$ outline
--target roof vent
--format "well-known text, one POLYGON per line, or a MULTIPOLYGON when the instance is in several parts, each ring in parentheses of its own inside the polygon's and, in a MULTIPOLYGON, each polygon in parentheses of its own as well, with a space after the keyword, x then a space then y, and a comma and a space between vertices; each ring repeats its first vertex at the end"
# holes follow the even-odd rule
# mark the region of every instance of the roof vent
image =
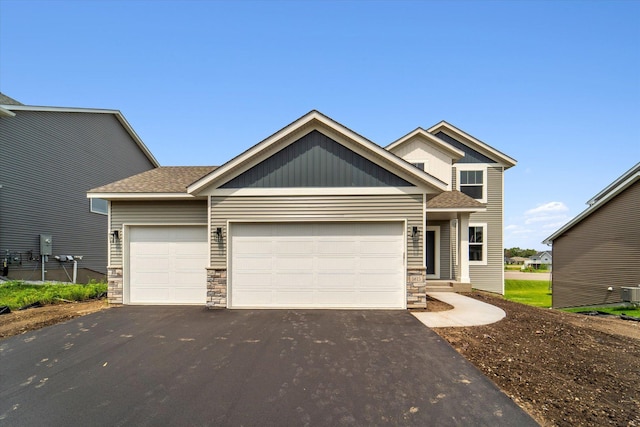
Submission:
POLYGON ((621 298, 624 302, 639 303, 640 303, 640 287, 621 287, 621 298))

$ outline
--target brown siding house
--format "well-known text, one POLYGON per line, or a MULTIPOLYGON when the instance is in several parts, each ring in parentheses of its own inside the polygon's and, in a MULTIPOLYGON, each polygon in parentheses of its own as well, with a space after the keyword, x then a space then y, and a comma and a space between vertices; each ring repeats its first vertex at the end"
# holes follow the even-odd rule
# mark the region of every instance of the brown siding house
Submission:
POLYGON ((557 308, 579 306, 589 306, 622 302, 620 287, 640 286, 640 162, 589 201, 587 209, 544 241, 553 245, 552 307, 557 308))

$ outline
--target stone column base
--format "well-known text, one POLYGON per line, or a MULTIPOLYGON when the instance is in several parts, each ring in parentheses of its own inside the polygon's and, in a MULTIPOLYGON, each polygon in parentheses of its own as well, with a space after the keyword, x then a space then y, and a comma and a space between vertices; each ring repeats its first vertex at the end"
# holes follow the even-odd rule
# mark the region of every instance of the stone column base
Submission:
POLYGON ((426 308, 426 268, 422 267, 416 268, 407 268, 407 308, 426 308))
POLYGON ((107 295, 109 304, 123 304, 123 270, 122 266, 107 266, 107 272, 108 288, 107 295))
POLYGON ((224 268, 207 268, 207 296, 206 307, 212 309, 227 308, 227 270, 224 268))

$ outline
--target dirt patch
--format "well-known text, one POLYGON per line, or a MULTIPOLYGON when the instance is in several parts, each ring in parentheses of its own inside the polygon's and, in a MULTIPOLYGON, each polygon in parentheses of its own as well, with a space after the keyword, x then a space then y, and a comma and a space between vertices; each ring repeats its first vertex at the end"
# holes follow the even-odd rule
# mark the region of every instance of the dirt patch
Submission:
POLYGON ((0 338, 5 338, 62 322, 84 315, 105 309, 109 307, 106 300, 94 300, 89 302, 65 303, 18 311, 13 311, 8 314, 0 315, 0 338))
MULTIPOLYGON (((507 314, 506 318, 491 325, 457 328, 434 328, 435 332, 451 343, 453 347, 476 366, 543 426, 640 426, 640 395, 637 388, 640 383, 640 322, 593 317, 547 309, 541 309, 507 301, 498 296, 477 292, 466 295, 502 308, 507 314)), ((0 338, 16 335, 108 308, 108 303, 101 301, 63 304, 15 312, 0 316, 0 338)), ((450 305, 430 298, 427 311, 440 311, 451 309, 450 305)))
POLYGON ((517 403, 527 411, 543 426, 592 426, 597 425, 640 426, 640 395, 637 388, 640 383, 640 322, 593 317, 547 309, 536 308, 504 300, 500 297, 477 292, 467 295, 502 308, 507 314, 506 318, 492 325, 458 328, 434 328, 435 332, 452 344, 454 348, 477 367, 517 403))

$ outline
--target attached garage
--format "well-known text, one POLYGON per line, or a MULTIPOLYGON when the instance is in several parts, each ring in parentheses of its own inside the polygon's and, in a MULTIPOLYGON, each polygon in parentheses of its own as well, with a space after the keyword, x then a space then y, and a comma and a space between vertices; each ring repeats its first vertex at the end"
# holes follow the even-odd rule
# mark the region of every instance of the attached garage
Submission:
POLYGON ((206 269, 208 262, 207 226, 130 226, 128 230, 129 250, 128 283, 129 297, 127 302, 131 304, 202 304, 206 297, 206 269))
POLYGON ((396 222, 231 223, 229 227, 230 235, 230 254, 229 307, 236 308, 374 308, 401 309, 406 307, 405 282, 406 268, 404 258, 404 221, 396 222))

